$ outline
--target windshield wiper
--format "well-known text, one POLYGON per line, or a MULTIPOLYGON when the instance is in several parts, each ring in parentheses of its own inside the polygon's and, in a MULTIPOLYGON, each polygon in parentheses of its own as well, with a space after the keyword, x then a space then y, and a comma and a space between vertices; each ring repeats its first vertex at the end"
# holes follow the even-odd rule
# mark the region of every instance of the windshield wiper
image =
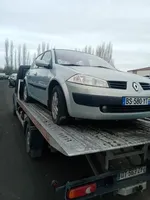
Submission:
POLYGON ((62 64, 60 65, 67 66, 81 66, 83 65, 73 64, 62 64))
POLYGON ((103 68, 110 69, 110 68, 103 66, 91 66, 94 67, 98 67, 103 68))

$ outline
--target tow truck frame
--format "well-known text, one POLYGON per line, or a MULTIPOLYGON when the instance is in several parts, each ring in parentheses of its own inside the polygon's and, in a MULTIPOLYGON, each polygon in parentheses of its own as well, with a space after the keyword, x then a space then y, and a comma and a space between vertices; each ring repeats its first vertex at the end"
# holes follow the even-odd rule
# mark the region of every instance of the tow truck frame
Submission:
POLYGON ((59 187, 56 181, 52 181, 52 185, 57 193, 59 192, 63 192, 63 199, 67 200, 71 199, 82 200, 90 199, 96 196, 103 195, 109 193, 115 193, 126 196, 132 193, 146 189, 146 184, 150 179, 150 174, 148 160, 148 152, 150 141, 150 121, 148 118, 131 122, 109 122, 109 121, 101 123, 82 120, 76 120, 67 126, 58 126, 52 122, 51 116, 49 111, 37 102, 31 103, 25 103, 22 99, 22 89, 24 82, 20 79, 18 82, 18 87, 16 91, 13 95, 13 113, 16 114, 24 129, 24 133, 26 137, 26 152, 33 158, 40 157, 42 153, 44 141, 46 140, 52 150, 57 151, 67 156, 74 156, 85 155, 93 173, 94 176, 71 182, 67 181, 66 185, 59 187), (122 159, 127 161, 127 167, 122 166, 120 163, 115 168, 112 163, 122 159), (138 157, 138 161, 135 165, 133 157, 138 157))

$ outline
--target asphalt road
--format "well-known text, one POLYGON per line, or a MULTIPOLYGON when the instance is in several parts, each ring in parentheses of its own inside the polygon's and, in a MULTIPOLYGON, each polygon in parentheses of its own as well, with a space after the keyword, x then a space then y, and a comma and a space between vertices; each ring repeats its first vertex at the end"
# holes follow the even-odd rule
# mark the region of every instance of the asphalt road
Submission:
MULTIPOLYGON (((47 151, 41 160, 33 160, 26 154, 25 149, 25 145, 22 127, 21 126, 17 118, 12 115, 12 97, 13 89, 9 88, 8 87, 7 81, 0 81, 0 200, 51 200, 55 199, 54 192, 50 185, 52 180, 55 179, 61 184, 59 185, 66 183, 67 180, 74 180, 92 174, 90 170, 84 157, 72 158, 68 158, 60 154, 50 154, 47 151)), ((147 200, 150 198, 150 194, 149 190, 145 191, 145 192, 127 197, 126 198, 115 196, 117 197, 112 198, 108 196, 103 199, 112 200, 147 200)))

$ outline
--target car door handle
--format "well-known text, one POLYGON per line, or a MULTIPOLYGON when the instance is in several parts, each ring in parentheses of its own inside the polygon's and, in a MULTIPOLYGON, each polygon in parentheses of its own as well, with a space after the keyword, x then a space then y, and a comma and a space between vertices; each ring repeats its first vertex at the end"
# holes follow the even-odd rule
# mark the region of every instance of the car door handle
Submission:
POLYGON ((37 76, 37 72, 33 74, 35 75, 33 76, 37 76))

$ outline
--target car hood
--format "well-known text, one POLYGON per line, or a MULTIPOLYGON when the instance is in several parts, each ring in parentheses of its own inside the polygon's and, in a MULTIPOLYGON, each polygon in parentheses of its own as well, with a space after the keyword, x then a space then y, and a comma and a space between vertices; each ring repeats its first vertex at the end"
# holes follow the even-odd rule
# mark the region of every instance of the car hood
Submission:
POLYGON ((81 66, 83 67, 73 67, 71 68, 77 72, 75 73, 79 73, 95 77, 105 80, 110 81, 114 80, 115 81, 137 81, 150 83, 150 80, 147 78, 137 75, 126 72, 124 72, 117 70, 110 69, 97 67, 87 67, 81 66))

